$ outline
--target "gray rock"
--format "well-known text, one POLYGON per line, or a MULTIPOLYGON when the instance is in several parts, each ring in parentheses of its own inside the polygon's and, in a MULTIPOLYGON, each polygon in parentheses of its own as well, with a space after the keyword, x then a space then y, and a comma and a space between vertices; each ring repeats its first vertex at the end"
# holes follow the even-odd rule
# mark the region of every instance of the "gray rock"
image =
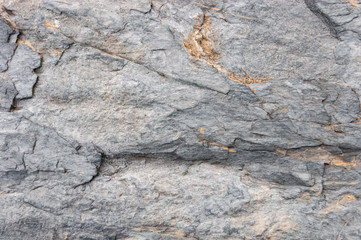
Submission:
POLYGON ((17 96, 17 91, 12 81, 9 79, 5 77, 5 78, 0 77, 0 82, 1 80, 0 87, 0 111, 6 111, 10 110, 13 105, 16 94, 17 96))
POLYGON ((37 75, 32 71, 36 68, 40 67, 41 61, 40 56, 26 45, 26 43, 19 45, 15 43, 17 40, 19 32, 8 26, 5 19, 0 19, 0 76, 2 80, 0 83, 0 111, 7 111, 12 108, 16 108, 15 100, 18 100, 26 98, 31 98, 33 95, 33 87, 37 80, 37 75))
POLYGON ((33 69, 40 67, 41 60, 39 55, 35 52, 31 50, 28 46, 24 45, 19 45, 16 50, 16 51, 9 64, 8 73, 16 88, 18 92, 17 99, 31 98, 33 95, 33 87, 37 80, 37 75, 33 71, 33 69))
POLYGON ((8 65, 9 61, 11 58, 13 56, 16 45, 14 44, 5 43, 1 42, 0 45, 1 49, 0 56, 0 72, 3 72, 7 70, 8 69, 8 65))
POLYGON ((21 2, 4 0, 0 4, 0 203, 0 239, 268 239, 360 239, 361 123, 360 102, 361 20, 357 1, 315 0, 295 1, 180 1, 176 0, 138 1, 87 0, 82 2, 38 0, 21 2))

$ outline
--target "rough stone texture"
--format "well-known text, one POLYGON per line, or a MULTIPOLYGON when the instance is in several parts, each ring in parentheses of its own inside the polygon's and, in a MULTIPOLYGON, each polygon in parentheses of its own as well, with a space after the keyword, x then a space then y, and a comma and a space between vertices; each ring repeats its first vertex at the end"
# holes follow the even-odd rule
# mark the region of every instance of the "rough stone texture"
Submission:
POLYGON ((95 0, 73 1, 34 0, 30 1, 4 0, 0 3, 0 189, 0 239, 168 239, 361 239, 361 115, 360 110, 361 82, 361 8, 356 0, 267 0, 247 1, 145 0, 133 1, 95 0))

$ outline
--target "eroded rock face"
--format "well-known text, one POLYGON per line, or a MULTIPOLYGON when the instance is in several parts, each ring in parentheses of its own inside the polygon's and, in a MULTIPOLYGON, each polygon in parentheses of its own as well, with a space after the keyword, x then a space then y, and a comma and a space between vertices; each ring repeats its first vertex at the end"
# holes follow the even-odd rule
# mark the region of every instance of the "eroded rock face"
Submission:
POLYGON ((360 239, 361 121, 360 107, 361 85, 361 9, 356 1, 327 0, 283 1, 178 1, 167 0, 117 1, 107 0, 67 1, 37 0, 24 2, 5 0, 0 3, 0 206, 0 239, 360 239))

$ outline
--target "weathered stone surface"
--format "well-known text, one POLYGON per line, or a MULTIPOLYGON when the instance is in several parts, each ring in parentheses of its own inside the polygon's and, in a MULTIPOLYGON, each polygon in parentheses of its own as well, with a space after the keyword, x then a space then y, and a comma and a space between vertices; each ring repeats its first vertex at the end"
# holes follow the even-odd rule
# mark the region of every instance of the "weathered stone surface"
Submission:
POLYGON ((9 26, 7 24, 5 19, 0 19, 0 76, 1 80, 0 85, 0 111, 9 110, 16 107, 14 101, 17 99, 31 98, 33 94, 33 87, 37 80, 37 75, 32 71, 36 68, 40 67, 41 61, 40 56, 26 45, 19 45, 15 43, 18 36, 18 31, 13 29, 9 26))
POLYGON ((0 239, 338 239, 361 239, 361 200, 361 118, 360 107, 361 85, 361 11, 356 1, 327 0, 283 1, 192 1, 162 0, 122 1, 103 0, 69 1, 36 0, 24 2, 5 0, 0 2, 0 203, 0 239))
POLYGON ((17 99, 31 98, 33 94, 33 87, 37 80, 37 75, 33 71, 33 69, 40 67, 40 56, 35 52, 31 50, 28 46, 24 45, 18 45, 16 51, 9 64, 8 73, 16 88, 18 92, 17 99))
POLYGON ((0 77, 1 84, 0 85, 0 110, 3 111, 3 110, 7 111, 7 110, 11 109, 11 108, 13 104, 13 100, 14 100, 17 93, 17 91, 15 87, 13 82, 9 79, 5 77, 5 78, 0 77))

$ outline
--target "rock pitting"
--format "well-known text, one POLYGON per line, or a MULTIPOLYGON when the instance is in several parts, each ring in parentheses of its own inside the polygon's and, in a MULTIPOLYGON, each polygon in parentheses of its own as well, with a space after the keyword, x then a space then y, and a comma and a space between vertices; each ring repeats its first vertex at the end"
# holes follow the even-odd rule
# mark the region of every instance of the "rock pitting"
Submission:
POLYGON ((361 115, 360 110, 361 80, 361 2, 351 0, 257 1, 195 1, 160 0, 118 1, 107 0, 63 1, 43 0, 26 1, 4 0, 0 2, 0 183, 0 239, 164 239, 361 239, 361 115))

